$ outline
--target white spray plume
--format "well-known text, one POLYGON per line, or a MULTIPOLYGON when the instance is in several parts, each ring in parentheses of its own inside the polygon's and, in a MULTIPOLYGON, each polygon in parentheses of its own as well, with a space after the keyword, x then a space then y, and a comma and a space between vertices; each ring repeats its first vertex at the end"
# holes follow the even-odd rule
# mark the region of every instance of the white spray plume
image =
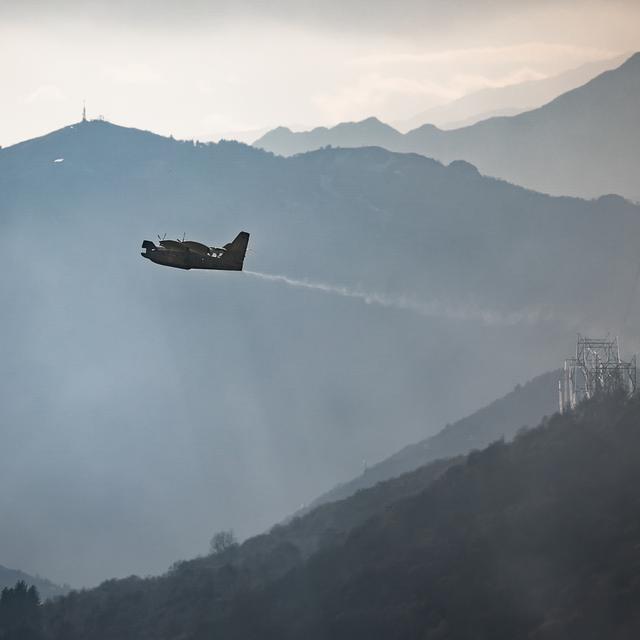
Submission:
POLYGON ((553 316, 549 309, 539 308, 527 308, 516 311, 501 311, 485 309, 472 304, 462 304, 456 305, 439 300, 425 301, 404 294, 398 295, 391 295, 338 285, 291 278, 287 276, 263 273, 252 271, 244 271, 249 275, 268 281, 284 283, 289 286, 318 291, 343 297, 358 299, 366 303, 394 309, 410 311, 426 317, 460 320, 477 321, 489 326, 511 326, 519 324, 535 324, 542 321, 551 320, 553 316))

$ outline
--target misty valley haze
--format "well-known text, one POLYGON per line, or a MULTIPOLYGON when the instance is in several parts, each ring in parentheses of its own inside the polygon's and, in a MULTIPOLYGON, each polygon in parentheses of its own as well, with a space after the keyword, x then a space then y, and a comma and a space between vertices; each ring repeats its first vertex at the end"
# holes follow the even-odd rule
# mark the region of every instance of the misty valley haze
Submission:
POLYGON ((44 639, 175 638, 177 634, 196 639, 218 636, 233 638, 428 638, 573 638, 626 640, 638 634, 637 540, 639 532, 636 488, 639 478, 640 431, 638 398, 611 397, 591 400, 569 414, 545 419, 537 428, 519 433, 513 443, 498 442, 468 456, 439 460, 315 510, 222 552, 176 564, 163 576, 147 580, 136 577, 106 582, 96 589, 73 594, 42 608, 44 639))
MULTIPOLYGON (((0 284, 7 304, 2 317, 5 444, 0 452, 3 485, 1 542, 6 564, 75 584, 92 584, 106 577, 160 572, 176 560, 205 552, 212 531, 231 527, 242 537, 263 530, 337 483, 359 474, 364 461, 375 462, 410 442, 419 440, 542 371, 556 369, 575 330, 598 332, 623 327, 622 309, 634 284, 640 237, 639 208, 615 196, 592 201, 544 196, 479 174, 473 166, 458 161, 446 166, 421 156, 396 154, 380 149, 328 149, 286 159, 236 143, 209 145, 178 141, 93 120, 0 151, 1 245, 6 264, 0 284), (138 256, 141 239, 165 232, 214 243, 231 239, 241 228, 252 231, 247 270, 428 305, 430 314, 236 274, 185 273, 153 266, 138 256), (613 257, 605 265, 593 258, 608 249, 613 257)), ((637 334, 627 326, 628 349, 637 344, 637 334)))
POLYGON ((0 2, 0 640, 572 640, 636 640, 640 635, 640 402, 635 355, 640 349, 640 4, 633 0, 478 2, 328 0, 322 3, 209 0, 0 2))

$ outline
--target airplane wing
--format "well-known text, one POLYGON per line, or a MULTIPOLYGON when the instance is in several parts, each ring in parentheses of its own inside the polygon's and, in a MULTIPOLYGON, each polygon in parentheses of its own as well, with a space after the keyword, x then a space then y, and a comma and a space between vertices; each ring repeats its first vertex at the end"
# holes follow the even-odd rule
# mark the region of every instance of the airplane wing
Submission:
POLYGON ((160 245, 167 249, 178 251, 186 251, 187 247, 183 246, 183 243, 175 240, 161 240, 160 245))
POLYGON ((201 243, 194 241, 187 240, 180 243, 191 251, 198 254, 205 255, 209 254, 209 247, 201 243))

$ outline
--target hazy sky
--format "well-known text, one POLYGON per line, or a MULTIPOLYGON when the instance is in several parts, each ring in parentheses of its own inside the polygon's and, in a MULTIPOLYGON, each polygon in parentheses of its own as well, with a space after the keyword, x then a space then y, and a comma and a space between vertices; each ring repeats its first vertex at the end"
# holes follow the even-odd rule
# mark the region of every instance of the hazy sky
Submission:
POLYGON ((0 105, 0 143, 5 146, 78 120, 85 98, 90 118, 101 114, 111 121, 184 137, 205 137, 222 132, 258 129, 283 124, 295 127, 332 123, 375 115, 392 122, 479 88, 546 76, 588 61, 640 48, 640 4, 635 0, 543 0, 523 2, 460 0, 406 0, 392 3, 381 0, 277 1, 186 0, 182 2, 139 0, 0 0, 0 75, 3 84, 0 105))

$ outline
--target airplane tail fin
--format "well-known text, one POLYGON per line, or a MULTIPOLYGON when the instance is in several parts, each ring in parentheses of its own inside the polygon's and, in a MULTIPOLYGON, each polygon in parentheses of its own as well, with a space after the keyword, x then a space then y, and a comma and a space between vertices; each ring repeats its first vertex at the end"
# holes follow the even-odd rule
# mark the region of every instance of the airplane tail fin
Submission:
POLYGON ((246 232, 241 231, 232 242, 225 245, 226 251, 224 255, 226 260, 238 270, 242 270, 250 234, 246 232))

